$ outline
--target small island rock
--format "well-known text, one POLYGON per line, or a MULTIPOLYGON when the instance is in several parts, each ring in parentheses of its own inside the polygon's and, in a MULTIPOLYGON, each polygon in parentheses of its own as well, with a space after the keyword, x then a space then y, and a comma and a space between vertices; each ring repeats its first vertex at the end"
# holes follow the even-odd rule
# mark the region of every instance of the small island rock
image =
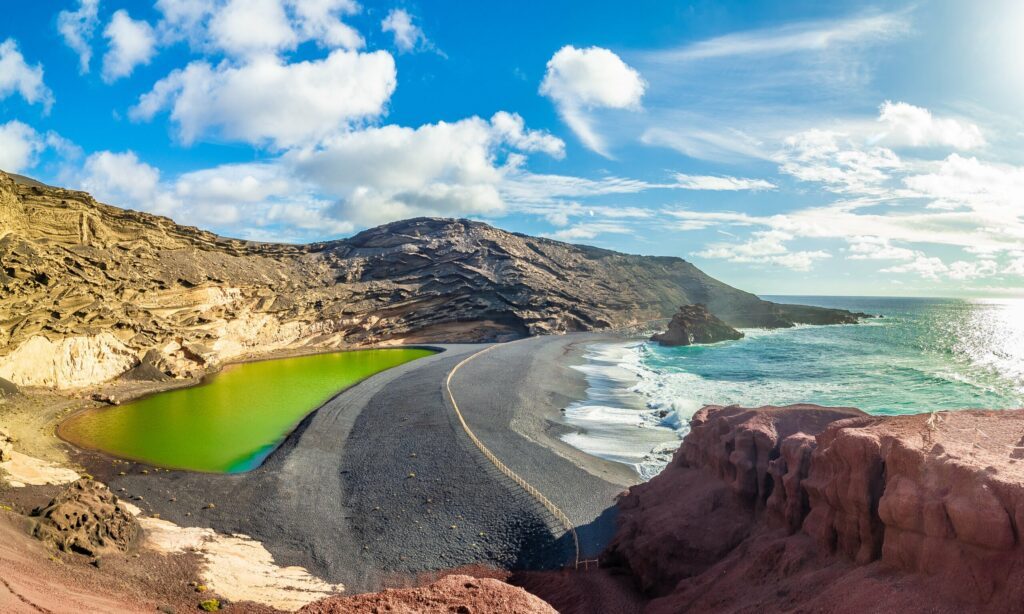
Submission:
POLYGON ((709 312, 705 305, 699 304, 681 306, 679 310, 673 317, 666 332, 653 335, 650 339, 666 346, 674 346, 711 343, 728 340, 735 340, 744 337, 742 333, 731 327, 709 312))

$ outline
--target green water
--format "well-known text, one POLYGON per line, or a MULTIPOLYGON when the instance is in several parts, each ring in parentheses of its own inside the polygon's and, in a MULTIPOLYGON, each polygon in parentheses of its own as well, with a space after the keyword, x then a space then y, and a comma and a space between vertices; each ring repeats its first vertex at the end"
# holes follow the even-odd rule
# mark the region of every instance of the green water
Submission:
POLYGON ((225 473, 243 472, 257 467, 304 417, 338 392, 376 373, 434 353, 425 349, 384 349, 332 353, 232 365, 199 386, 159 393, 124 405, 87 411, 73 416, 61 426, 61 435, 77 445, 162 467, 225 473))

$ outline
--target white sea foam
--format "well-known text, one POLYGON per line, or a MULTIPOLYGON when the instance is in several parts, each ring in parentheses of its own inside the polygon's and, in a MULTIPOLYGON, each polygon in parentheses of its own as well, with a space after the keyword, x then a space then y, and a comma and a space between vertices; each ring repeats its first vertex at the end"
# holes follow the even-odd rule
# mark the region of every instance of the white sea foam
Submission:
POLYGON ((574 367, 584 373, 588 384, 587 399, 576 402, 565 409, 564 422, 577 430, 563 436, 564 441, 590 454, 632 466, 645 480, 659 472, 670 459, 673 451, 678 447, 681 436, 678 418, 648 404, 646 398, 636 389, 643 377, 652 377, 654 373, 642 366, 640 353, 642 342, 621 343, 596 344, 589 346, 585 356, 587 363, 574 367))

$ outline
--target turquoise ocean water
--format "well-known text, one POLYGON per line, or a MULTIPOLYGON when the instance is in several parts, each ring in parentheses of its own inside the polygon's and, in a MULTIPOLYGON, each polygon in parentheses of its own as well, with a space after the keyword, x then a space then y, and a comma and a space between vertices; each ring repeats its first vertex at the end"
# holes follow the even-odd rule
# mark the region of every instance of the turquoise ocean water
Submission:
POLYGON ((646 478, 661 469, 684 434, 689 417, 704 404, 776 405, 802 402, 856 407, 873 414, 895 414, 970 408, 1024 408, 1024 301, 974 301, 950 299, 768 296, 769 300, 849 309, 883 316, 857 325, 810 326, 773 330, 745 329, 743 340, 703 346, 668 348, 641 342, 597 344, 588 349, 587 364, 581 366, 589 382, 588 398, 565 409, 566 422, 578 430, 564 439, 594 454, 633 465, 646 478))

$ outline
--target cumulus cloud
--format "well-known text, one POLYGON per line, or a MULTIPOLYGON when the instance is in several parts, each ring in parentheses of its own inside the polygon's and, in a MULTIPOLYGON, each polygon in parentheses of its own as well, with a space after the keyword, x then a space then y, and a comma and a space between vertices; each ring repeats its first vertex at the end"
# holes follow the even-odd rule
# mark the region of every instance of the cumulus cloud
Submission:
POLYGON ((204 52, 216 50, 237 58, 244 58, 267 53, 275 54, 294 49, 303 42, 312 41, 325 48, 353 50, 362 48, 365 44, 363 37, 343 20, 346 16, 358 13, 361 7, 353 0, 157 0, 156 6, 163 16, 157 26, 162 42, 187 41, 195 50, 204 52))
POLYGON ((91 42, 95 29, 99 22, 98 17, 99 0, 79 0, 78 9, 74 11, 64 10, 58 14, 57 24, 58 30, 67 45, 79 55, 80 73, 88 73, 92 54, 91 42))
POLYGON ((163 215, 171 215, 180 204, 160 188, 160 170, 141 161, 133 151, 119 152, 102 151, 92 154, 86 159, 77 181, 81 188, 93 194, 98 200, 121 206, 133 208, 163 215))
POLYGON ((986 143, 978 126, 972 123, 959 121, 951 118, 937 118, 927 109, 902 102, 885 101, 881 106, 878 121, 883 124, 886 130, 882 137, 886 143, 895 146, 927 147, 934 146, 946 146, 963 150, 977 148, 986 143))
POLYGON ((606 157, 610 157, 603 137, 595 131, 589 111, 600 109, 638 109, 647 86, 639 72, 625 63, 621 58, 608 49, 593 47, 581 49, 568 45, 555 53, 547 64, 547 70, 539 91, 553 101, 563 119, 586 147, 606 157))
POLYGON ((336 219, 329 214, 334 202, 316 197, 313 187, 294 179, 288 168, 277 161, 246 164, 228 164, 186 173, 172 180, 163 177, 159 169, 144 162, 132 151, 119 152, 101 151, 90 155, 79 169, 71 171, 63 178, 69 183, 90 192, 100 200, 118 206, 169 216, 185 223, 199 224, 225 234, 242 238, 305 241, 350 233, 355 228, 350 222, 336 219))
POLYGON ((53 102, 53 94, 43 82, 43 68, 40 63, 30 67, 21 53, 15 40, 9 38, 0 45, 0 100, 17 93, 27 102, 31 104, 41 103, 48 112, 53 102))
POLYGON ((209 26, 209 33, 219 47, 230 54, 243 55, 272 52, 294 48, 298 41, 298 37, 292 28, 282 3, 277 0, 231 0, 222 9, 216 12, 209 26))
POLYGON ((289 4, 294 12, 297 30, 301 39, 317 41, 321 45, 329 48, 358 49, 363 47, 365 42, 362 36, 353 28, 342 21, 343 16, 355 14, 360 11, 359 5, 353 0, 290 0, 289 4))
POLYGON ((426 45, 428 41, 421 28, 414 24, 411 16, 405 9, 392 9, 382 21, 381 26, 382 31, 386 33, 392 33, 395 47, 401 52, 410 52, 426 45))
POLYGON ((178 125, 180 138, 186 145, 205 135, 280 148, 285 148, 314 142, 358 122, 379 117, 396 86, 396 72, 393 58, 386 52, 361 53, 353 51, 335 50, 322 60, 287 63, 274 56, 261 56, 239 67, 224 62, 214 67, 203 61, 194 62, 158 81, 129 113, 134 120, 148 120, 163 109, 170 109, 170 117, 178 125))
POLYGON ((37 155, 44 150, 46 145, 43 138, 31 127, 17 120, 12 120, 0 126, 0 169, 10 172, 19 173, 35 165, 37 155))
POLYGON ((506 175, 515 171, 515 167, 498 163, 501 149, 540 150, 556 155, 561 150, 546 133, 526 130, 509 130, 509 125, 519 125, 520 120, 508 113, 499 113, 490 121, 475 117, 453 122, 440 122, 413 128, 390 125, 335 135, 325 140, 320 147, 289 152, 284 158, 303 179, 316 185, 338 201, 334 216, 361 225, 372 225, 420 215, 464 216, 469 215, 500 215, 506 211, 506 202, 501 193, 501 185, 506 175))
POLYGON ((156 51, 156 37, 152 26, 144 21, 132 19, 128 13, 122 9, 114 13, 110 22, 104 31, 104 36, 108 41, 108 49, 103 58, 102 78, 106 83, 111 83, 121 78, 129 76, 137 66, 149 63, 156 51))
POLYGON ((774 184, 766 180, 760 179, 741 178, 725 176, 690 175, 678 173, 674 175, 679 188, 692 190, 715 191, 755 191, 772 190, 776 188, 774 184))
POLYGON ((543 152, 557 159, 564 158, 564 141, 544 131, 530 130, 525 129, 525 122, 519 114, 499 111, 491 119, 492 128, 501 139, 516 149, 527 152, 543 152))

